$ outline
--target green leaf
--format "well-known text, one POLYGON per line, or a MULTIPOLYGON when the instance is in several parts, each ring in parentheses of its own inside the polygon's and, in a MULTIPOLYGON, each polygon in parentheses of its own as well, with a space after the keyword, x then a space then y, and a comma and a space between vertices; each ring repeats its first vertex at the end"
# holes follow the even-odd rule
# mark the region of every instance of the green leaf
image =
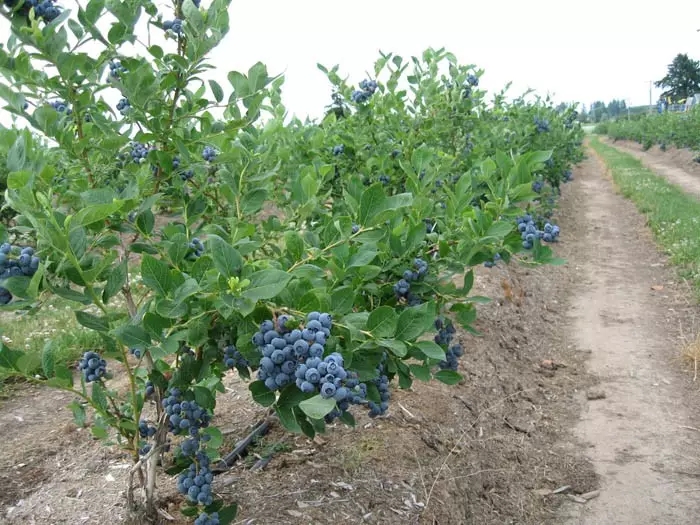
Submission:
POLYGON ((18 134, 17 138, 7 154, 6 166, 8 172, 16 172, 24 169, 26 161, 26 147, 24 134, 18 134))
POLYGON ((223 442, 223 434, 218 428, 209 426, 211 427, 206 428, 201 431, 203 435, 211 436, 206 446, 214 450, 218 450, 221 446, 223 442))
POLYGON ((255 381, 249 384, 249 389, 255 402, 265 407, 270 406, 275 403, 276 398, 275 393, 269 390, 265 385, 263 381, 255 381))
POLYGON ((151 337, 144 329, 139 326, 131 325, 124 325, 114 329, 114 335, 121 343, 130 348, 144 349, 151 345, 151 337))
POLYGON ((237 515, 237 504, 232 504, 219 509, 218 512, 220 525, 231 525, 234 521, 237 515))
POLYGON ((155 218, 153 213, 150 209, 146 209, 141 213, 137 215, 136 220, 136 225, 140 232, 141 232, 147 236, 151 234, 155 225, 155 218))
POLYGON ((347 265, 348 268, 358 267, 362 267, 370 264, 376 257, 378 253, 376 249, 370 245, 365 245, 360 248, 360 250, 351 257, 347 265))
POLYGON ((101 382, 97 381, 92 383, 92 399, 95 404, 101 408, 103 412, 108 412, 108 407, 107 398, 103 387, 101 382))
POLYGON ((72 226, 86 226, 105 219, 120 209, 125 204, 121 201, 115 201, 111 203, 94 205, 83 208, 75 214, 71 222, 72 226))
POLYGON ((335 400, 333 398, 325 399, 319 394, 307 400, 300 402, 299 406, 304 413, 309 417, 313 419, 321 419, 329 413, 335 408, 336 404, 335 400))
POLYGON ((142 257, 141 268, 142 280, 145 285, 153 290, 160 296, 166 296, 170 291, 173 285, 169 267, 166 263, 147 254, 142 257))
POLYGON ((157 313, 162 316, 171 319, 176 319, 185 316, 188 311, 188 306, 186 303, 182 302, 177 303, 170 299, 165 298, 157 301, 155 308, 157 313))
POLYGON ((345 424, 351 427, 355 427, 356 426, 356 422, 354 416, 348 411, 346 411, 341 413, 339 420, 343 422, 345 424))
POLYGON ((300 235, 295 231, 287 231, 284 235, 285 243, 287 251, 293 262, 301 260, 303 256, 304 250, 304 243, 300 235))
POLYGON ((54 340, 50 339, 46 343, 43 348, 42 355, 42 370, 45 378, 49 378, 53 377, 55 373, 55 355, 54 340))
POLYGON ((279 406, 279 405, 274 408, 279 418, 280 422, 285 429, 291 432, 298 433, 302 433, 302 429, 301 426, 297 420, 293 406, 279 406))
POLYGON ((191 278, 187 278, 180 286, 176 288, 173 294, 173 302, 177 304, 184 302, 187 298, 199 292, 200 287, 196 280, 191 278))
POLYGON ((415 345, 426 357, 442 361, 446 358, 444 349, 433 341, 418 341, 415 345))
POLYGON ((474 282, 474 273, 471 269, 465 274, 464 279, 464 283, 461 291, 462 291, 463 294, 468 294, 471 289, 472 289, 474 282))
POLYGON ((384 211, 387 199, 385 192, 381 183, 375 183, 363 192, 360 201, 360 205, 358 219, 359 224, 363 226, 370 226, 375 225, 373 221, 378 215, 384 211))
POLYGON ((351 286, 343 286, 334 290, 331 296, 331 311, 336 315, 342 315, 351 311, 353 307, 355 298, 355 289, 351 286))
POLYGON ((283 291, 293 276, 281 270, 271 269, 266 269, 253 273, 250 277, 250 284, 244 290, 242 295, 247 298, 255 301, 269 299, 273 298, 283 291))
POLYGON ((218 104, 222 101, 224 97, 224 93, 222 88, 219 83, 213 80, 209 80, 209 84, 213 94, 218 104))
POLYGON ((514 224, 510 222, 500 221, 492 224, 486 233, 486 237, 495 237, 500 239, 504 238, 514 230, 514 224))
POLYGON ((435 314, 429 302, 422 305, 405 309, 400 315, 398 321, 398 325, 395 337, 402 340, 407 341, 414 340, 428 331, 433 327, 435 314))
POLYGON ((204 409, 209 410, 213 410, 215 403, 215 398, 211 391, 207 388, 202 386, 194 386, 195 401, 204 409))
POLYGON ((394 309, 388 306, 381 306, 370 313, 367 322, 367 330, 376 338, 392 338, 396 332, 397 324, 399 317, 394 310, 394 309))
POLYGON ((125 285, 128 272, 127 260, 125 259, 112 267, 112 269, 109 273, 102 296, 104 302, 106 303, 113 297, 119 293, 124 285, 125 285))
POLYGON ((209 250, 215 266, 224 277, 229 278, 238 275, 243 264, 243 260, 239 252, 229 244, 221 238, 217 236, 211 236, 208 240, 209 250))
POLYGON ((379 345, 390 350, 393 354, 400 358, 404 357, 408 354, 408 350, 406 344, 401 341, 393 339, 381 339, 377 341, 379 345))
POLYGON ((458 372, 451 370, 441 370, 435 374, 434 373, 434 378, 448 385, 453 385, 459 383, 463 378, 458 372))
POLYGON ((83 326, 89 329, 101 332, 109 332, 109 323, 107 319, 103 317, 99 317, 89 313, 82 311, 75 311, 75 315, 78 322, 83 326))
POLYGON ((410 364, 409 368, 413 374, 418 380, 427 382, 431 380, 432 375, 430 369, 427 365, 410 364))
POLYGON ((84 428, 86 424, 86 411, 84 405, 77 401, 73 401, 69 406, 73 414, 74 421, 76 425, 80 428, 84 428))

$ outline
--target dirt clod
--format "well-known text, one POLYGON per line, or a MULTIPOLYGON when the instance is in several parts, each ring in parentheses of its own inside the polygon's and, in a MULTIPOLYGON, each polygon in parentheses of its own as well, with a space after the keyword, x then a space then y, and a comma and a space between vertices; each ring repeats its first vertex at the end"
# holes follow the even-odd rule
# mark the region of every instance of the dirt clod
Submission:
POLYGON ((596 389, 591 389, 586 392, 586 397, 588 401, 605 399, 606 398, 606 394, 604 390, 596 389))

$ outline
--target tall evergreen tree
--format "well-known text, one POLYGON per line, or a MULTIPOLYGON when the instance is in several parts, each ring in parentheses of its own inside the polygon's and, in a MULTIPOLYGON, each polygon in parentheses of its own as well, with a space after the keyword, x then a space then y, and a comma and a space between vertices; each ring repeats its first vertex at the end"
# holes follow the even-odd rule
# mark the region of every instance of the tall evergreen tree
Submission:
POLYGON ((689 97, 700 91, 700 62, 689 58, 687 54, 678 54, 673 61, 668 67, 668 71, 666 76, 655 83, 656 87, 667 88, 661 95, 662 98, 670 97, 671 101, 676 103, 689 97))

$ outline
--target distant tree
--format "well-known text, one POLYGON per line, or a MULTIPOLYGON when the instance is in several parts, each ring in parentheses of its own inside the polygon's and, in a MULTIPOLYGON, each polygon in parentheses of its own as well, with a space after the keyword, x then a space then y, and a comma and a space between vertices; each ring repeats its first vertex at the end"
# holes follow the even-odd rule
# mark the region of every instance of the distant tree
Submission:
POLYGON ((606 110, 610 118, 616 118, 620 116, 626 109, 626 104, 624 100, 613 99, 607 106, 606 110))
POLYGON ((700 62, 689 58, 687 54, 678 54, 673 61, 668 67, 668 71, 666 76, 655 83, 656 87, 667 88, 661 96, 664 98, 669 97, 672 102, 678 102, 689 97, 700 91, 700 62))
POLYGON ((607 109, 605 102, 601 101, 596 101, 592 103, 589 113, 592 122, 597 123, 608 118, 608 114, 607 109))

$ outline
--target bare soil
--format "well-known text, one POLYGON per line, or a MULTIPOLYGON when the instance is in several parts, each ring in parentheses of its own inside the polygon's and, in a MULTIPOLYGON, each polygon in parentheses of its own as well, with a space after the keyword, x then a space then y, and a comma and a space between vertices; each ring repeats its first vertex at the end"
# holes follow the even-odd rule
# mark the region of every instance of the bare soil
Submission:
POLYGON ((672 183, 680 187, 688 193, 700 198, 700 163, 694 161, 696 154, 690 150, 669 147, 663 152, 659 146, 654 146, 646 151, 638 142, 623 140, 614 141, 608 140, 603 140, 607 143, 626 153, 630 154, 636 157, 649 169, 660 175, 665 177, 672 183))
MULTIPOLYGON (((315 441, 274 429, 253 452, 263 455, 272 448, 278 451, 264 471, 252 472, 249 461, 242 461, 214 481, 214 490, 228 501, 240 503, 239 524, 328 524, 345 523, 473 525, 591 523, 697 523, 688 505, 696 499, 693 493, 677 492, 700 471, 695 464, 700 437, 700 425, 686 409, 697 402, 697 393, 677 356, 679 325, 687 326, 696 311, 657 252, 633 206, 616 195, 599 162, 591 158, 574 171, 575 181, 565 186, 557 217, 563 238, 555 251, 569 263, 558 267, 526 268, 518 265, 478 268, 474 293, 496 299, 479 307, 479 338, 460 331, 458 337, 467 351, 459 366, 466 380, 457 386, 417 382, 410 391, 395 391, 388 417, 372 420, 359 413, 356 429, 336 425, 315 441), (571 500, 577 497, 603 487, 599 497, 582 504, 571 500), (603 389, 604 399, 588 399, 595 390, 603 389), (618 501, 616 517, 610 519, 614 501, 618 501), (563 486, 571 487, 556 495, 550 493, 563 486)), ((129 459, 115 446, 106 448, 69 422, 71 396, 20 384, 0 406, 0 440, 6 444, 0 462, 0 524, 100 524, 125 522, 124 491, 129 459)), ((229 450, 265 413, 250 401, 245 383, 232 373, 224 379, 228 390, 218 400, 215 423, 226 432, 229 450)), ((163 476, 158 490, 165 510, 175 517, 180 500, 173 479, 163 476)))

